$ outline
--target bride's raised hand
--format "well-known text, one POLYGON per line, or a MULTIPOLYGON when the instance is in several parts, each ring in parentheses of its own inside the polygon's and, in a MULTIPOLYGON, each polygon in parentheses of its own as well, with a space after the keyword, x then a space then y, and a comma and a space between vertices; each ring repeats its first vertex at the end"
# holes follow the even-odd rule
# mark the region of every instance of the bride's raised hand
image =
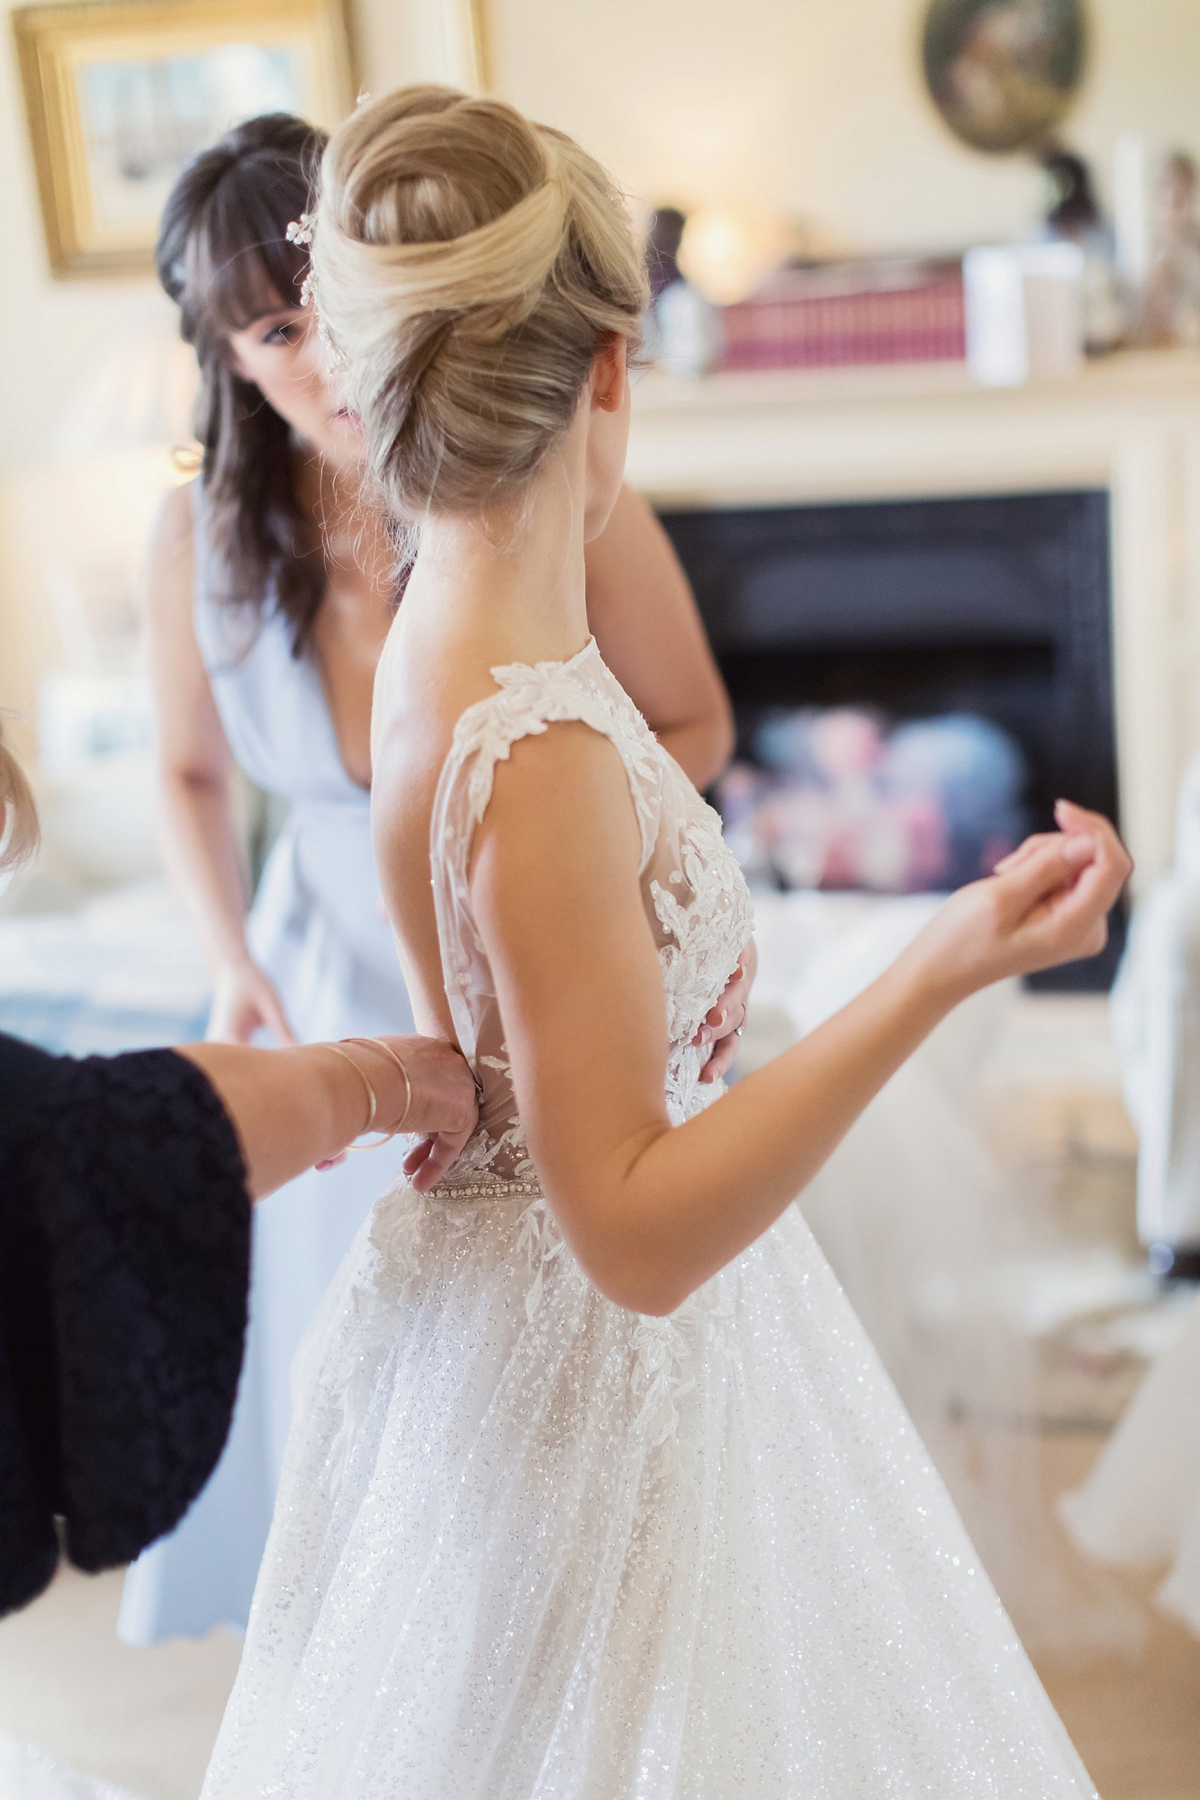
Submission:
POLYGON ((902 957, 922 965, 927 979, 957 999, 1003 977, 1029 973, 1098 954, 1107 942, 1107 917, 1132 869, 1133 863, 1110 822, 1101 815, 1060 800, 1055 809, 1060 831, 1032 837, 998 865, 995 874, 959 890, 944 904, 902 957))

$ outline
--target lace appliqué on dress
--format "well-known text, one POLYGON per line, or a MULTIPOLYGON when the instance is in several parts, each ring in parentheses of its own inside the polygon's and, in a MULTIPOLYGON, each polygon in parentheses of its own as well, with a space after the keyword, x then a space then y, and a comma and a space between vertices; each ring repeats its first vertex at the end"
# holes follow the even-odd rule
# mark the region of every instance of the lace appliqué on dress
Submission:
POLYGON ((431 857, 445 980, 459 1042, 480 1080, 483 1095, 479 1128, 444 1186, 448 1193, 476 1183, 489 1172, 505 1180, 537 1180, 518 1116, 490 972, 470 904, 468 873, 473 837, 491 798, 495 767, 522 737, 543 734, 552 722, 580 721, 610 740, 624 763, 641 836, 641 875, 647 910, 658 935, 671 1050, 666 1086, 669 1115, 677 1124, 713 1096, 699 1087, 700 1056, 689 1045, 697 1027, 724 987, 753 928, 752 909, 740 870, 722 841, 720 822, 654 737, 591 643, 567 663, 500 666, 492 671, 498 691, 462 714, 439 784, 431 830, 431 857))

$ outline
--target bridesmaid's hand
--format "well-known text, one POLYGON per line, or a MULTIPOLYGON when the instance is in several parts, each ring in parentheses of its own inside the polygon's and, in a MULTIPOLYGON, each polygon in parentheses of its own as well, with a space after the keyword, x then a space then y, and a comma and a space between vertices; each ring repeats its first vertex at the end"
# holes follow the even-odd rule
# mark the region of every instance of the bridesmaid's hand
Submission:
POLYGON ((281 1045, 294 1045, 298 1042, 273 983, 247 954, 243 959, 222 966, 217 975, 213 1002, 206 1034, 206 1041, 249 1044, 259 1029, 271 1030, 281 1045))
POLYGON ((712 1054, 700 1073, 699 1081, 710 1084, 723 1077, 735 1059, 740 1043, 738 1033, 746 1018, 748 999, 757 970, 757 949, 753 938, 743 952, 728 983, 719 1000, 706 1016, 692 1040, 693 1045, 714 1044, 712 1054))

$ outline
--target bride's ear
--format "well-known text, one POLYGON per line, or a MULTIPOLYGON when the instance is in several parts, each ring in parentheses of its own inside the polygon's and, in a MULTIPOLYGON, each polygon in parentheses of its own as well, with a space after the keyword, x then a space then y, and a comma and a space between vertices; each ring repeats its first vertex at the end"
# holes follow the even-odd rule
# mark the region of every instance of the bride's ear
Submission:
POLYGON ((627 366, 627 340, 620 332, 604 332, 593 361, 591 376, 591 402, 593 407, 611 413, 618 412, 623 404, 628 377, 627 366))

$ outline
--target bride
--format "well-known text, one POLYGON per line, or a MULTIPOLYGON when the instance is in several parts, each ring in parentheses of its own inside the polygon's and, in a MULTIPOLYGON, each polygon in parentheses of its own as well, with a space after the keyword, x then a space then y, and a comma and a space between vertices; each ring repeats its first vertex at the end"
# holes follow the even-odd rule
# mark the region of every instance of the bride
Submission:
POLYGON ((880 980, 786 1053, 714 1100, 692 1038, 751 936, 751 903, 713 814, 651 735, 587 636, 583 552, 619 492, 630 411, 626 361, 645 298, 639 262, 612 183, 578 145, 501 104, 419 86, 365 104, 331 140, 312 235, 316 301, 392 514, 420 528, 420 553, 377 676, 373 750, 375 851, 419 1027, 457 1040, 478 1075, 481 1120, 449 1178, 428 1187, 418 1144, 356 1241, 296 1361, 294 1427, 240 1671, 204 1795, 454 1800, 847 1800, 887 1795, 1063 1800, 1092 1792, 916 1435, 792 1201, 887 1078, 959 999, 999 977, 1095 952, 1130 862, 1106 821, 1064 804, 1058 833, 1029 842, 997 877, 959 891, 880 980))

